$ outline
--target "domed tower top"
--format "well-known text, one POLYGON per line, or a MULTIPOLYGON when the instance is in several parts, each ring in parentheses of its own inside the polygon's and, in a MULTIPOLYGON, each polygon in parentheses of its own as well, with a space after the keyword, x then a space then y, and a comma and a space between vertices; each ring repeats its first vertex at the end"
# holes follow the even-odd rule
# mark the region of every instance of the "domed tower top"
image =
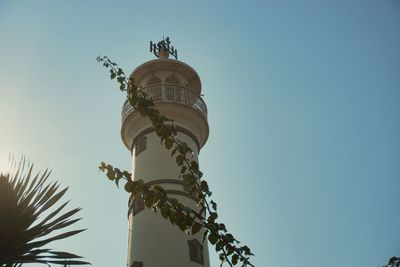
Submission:
MULTIPOLYGON (((177 60, 177 50, 171 45, 168 37, 157 43, 150 42, 150 51, 158 58, 144 63, 137 67, 130 76, 138 87, 138 89, 147 93, 152 99, 161 113, 176 122, 178 130, 191 136, 197 146, 198 151, 206 143, 209 132, 207 118, 207 107, 201 96, 201 82, 199 76, 195 70, 189 65, 177 60), (176 57, 172 60, 170 56, 176 57)), ((121 137, 128 149, 132 150, 137 138, 144 132, 149 131, 153 129, 148 118, 142 118, 130 105, 127 100, 123 106, 122 115, 121 137)))
POLYGON ((156 44, 150 41, 150 52, 153 52, 158 59, 148 61, 140 65, 132 72, 131 77, 133 77, 138 87, 145 87, 152 84, 165 83, 180 85, 190 89, 195 93, 201 95, 201 82, 198 74, 192 67, 178 60, 177 50, 172 46, 170 44, 169 36, 156 44), (170 55, 176 58, 174 59, 169 59, 170 55))

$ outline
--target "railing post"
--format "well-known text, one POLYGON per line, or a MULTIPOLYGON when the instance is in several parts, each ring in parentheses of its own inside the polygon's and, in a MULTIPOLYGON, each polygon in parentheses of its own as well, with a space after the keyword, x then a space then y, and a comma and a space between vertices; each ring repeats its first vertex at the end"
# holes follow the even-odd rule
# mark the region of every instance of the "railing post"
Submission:
POLYGON ((188 97, 191 92, 188 92, 190 91, 185 89, 184 91, 185 99, 185 104, 188 105, 190 104, 189 99, 188 97))
POLYGON ((167 98, 166 93, 166 89, 164 88, 166 88, 165 84, 161 84, 160 87, 161 93, 160 91, 161 98, 162 100, 166 100, 167 98))

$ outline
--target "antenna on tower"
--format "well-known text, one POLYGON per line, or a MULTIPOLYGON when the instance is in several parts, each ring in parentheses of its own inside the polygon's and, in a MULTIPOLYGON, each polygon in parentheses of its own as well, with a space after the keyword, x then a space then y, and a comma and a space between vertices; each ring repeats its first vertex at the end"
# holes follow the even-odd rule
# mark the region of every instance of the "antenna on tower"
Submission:
POLYGON ((164 34, 163 36, 163 40, 159 41, 157 44, 150 41, 150 52, 155 53, 153 54, 157 57, 160 57, 160 51, 165 51, 170 55, 174 56, 176 60, 177 59, 178 59, 177 49, 170 45, 170 40, 168 36, 165 38, 164 34))

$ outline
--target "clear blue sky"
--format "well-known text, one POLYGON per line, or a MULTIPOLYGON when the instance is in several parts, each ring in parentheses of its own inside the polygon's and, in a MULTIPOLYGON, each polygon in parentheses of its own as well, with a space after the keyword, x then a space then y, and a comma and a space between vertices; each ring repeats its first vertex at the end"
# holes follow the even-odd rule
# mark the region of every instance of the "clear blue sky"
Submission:
MULTIPOLYGON (((80 226, 90 230, 56 246, 85 255, 96 267, 125 266, 127 246, 127 195, 112 184, 97 170, 98 162, 105 161, 129 169, 131 156, 120 140, 120 112, 124 98, 103 68, 95 60, 98 55, 107 55, 117 62, 128 72, 143 62, 155 58, 148 50, 150 40, 157 41, 165 34, 170 36, 182 60, 195 68, 201 77, 204 97, 209 109, 210 139, 200 154, 201 166, 219 204, 221 218, 240 240, 249 245, 256 255, 253 262, 259 267, 321 267, 375 267, 386 263, 389 256, 400 255, 399 199, 400 173, 400 2, 395 0, 375 1, 145 1, 31 1, 3 1, 0 6, 0 159, 4 160, 10 152, 19 155, 23 154, 35 162, 38 169, 52 168, 55 177, 70 189, 71 206, 82 206, 80 226)), ((211 262, 217 267, 218 261, 214 253, 211 262)))

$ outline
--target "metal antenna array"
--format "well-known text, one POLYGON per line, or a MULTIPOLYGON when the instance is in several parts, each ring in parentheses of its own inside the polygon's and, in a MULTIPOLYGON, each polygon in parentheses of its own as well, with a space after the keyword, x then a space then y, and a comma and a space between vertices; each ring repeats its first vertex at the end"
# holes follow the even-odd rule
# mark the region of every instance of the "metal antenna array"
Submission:
POLYGON ((175 57, 175 59, 179 59, 178 58, 177 50, 172 46, 170 46, 170 42, 171 44, 169 37, 166 37, 165 40, 163 36, 163 40, 158 42, 157 44, 150 41, 150 52, 153 52, 156 57, 159 57, 160 55, 160 51, 164 50, 166 51, 171 55, 175 57))

